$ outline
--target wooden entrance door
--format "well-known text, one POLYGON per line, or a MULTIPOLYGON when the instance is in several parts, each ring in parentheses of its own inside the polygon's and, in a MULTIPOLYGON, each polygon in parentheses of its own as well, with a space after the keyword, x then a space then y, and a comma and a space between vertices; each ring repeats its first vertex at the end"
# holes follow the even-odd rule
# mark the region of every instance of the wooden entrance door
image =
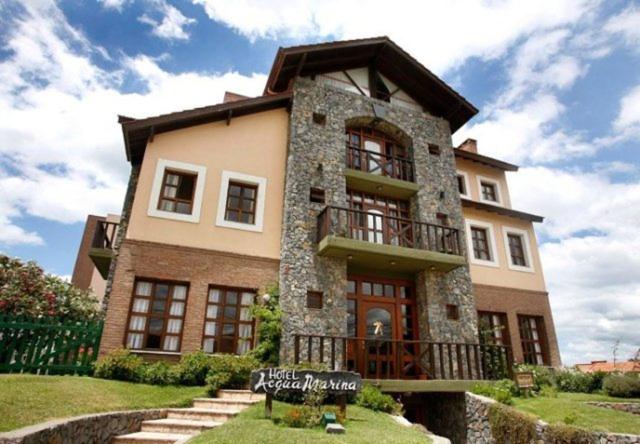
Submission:
POLYGON ((348 307, 347 330, 349 338, 347 352, 348 368, 358 372, 365 378, 387 378, 398 379, 406 377, 416 377, 414 369, 406 369, 414 353, 415 343, 402 343, 418 339, 417 317, 415 307, 414 283, 409 280, 382 278, 367 276, 348 276, 348 307))
POLYGON ((397 324, 395 304, 387 302, 372 302, 364 301, 361 305, 359 325, 359 337, 364 338, 362 348, 364 355, 362 364, 363 370, 362 374, 367 378, 374 378, 379 379, 387 375, 395 374, 394 364, 396 347, 394 341, 397 337, 397 324))

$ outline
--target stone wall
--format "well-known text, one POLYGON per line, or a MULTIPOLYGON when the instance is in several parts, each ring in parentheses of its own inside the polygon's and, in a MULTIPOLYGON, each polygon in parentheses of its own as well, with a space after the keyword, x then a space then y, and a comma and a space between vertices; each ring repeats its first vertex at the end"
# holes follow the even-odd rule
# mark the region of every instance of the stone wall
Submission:
MULTIPOLYGON (((489 407, 497 401, 488 398, 470 393, 465 393, 466 407, 467 443, 480 444, 492 444, 496 443, 491 431, 489 420, 489 407)), ((594 444, 640 444, 640 435, 635 435, 621 434, 601 432, 593 432, 591 442, 594 444)), ((546 438, 549 425, 543 421, 537 421, 536 426, 537 437, 540 443, 550 442, 546 438)))
MULTIPOLYGON (((463 219, 455 172, 455 162, 448 121, 421 112, 413 111, 307 79, 298 79, 293 88, 283 221, 280 273, 281 305, 284 310, 281 355, 284 362, 293 359, 293 335, 297 333, 339 335, 346 335, 346 291, 347 263, 345 259, 316 257, 316 217, 322 207, 309 202, 309 191, 312 186, 325 189, 327 205, 347 206, 345 167, 345 129, 347 125, 375 123, 377 129, 408 142, 414 158, 416 182, 420 185, 420 190, 412 202, 413 217, 425 222, 437 223, 437 212, 447 214, 451 225, 460 230, 461 246, 465 248, 463 219), (324 291, 325 297, 323 310, 306 309, 306 294, 308 290, 324 291), (440 145, 441 155, 429 154, 429 143, 440 145), (313 113, 325 114, 325 124, 313 122, 313 113), (373 103, 385 111, 383 119, 374 114, 373 103)), ((441 341, 477 341, 476 314, 470 275, 467 266, 448 273, 427 270, 417 275, 416 286, 421 327, 420 338, 441 341), (445 304, 458 304, 460 320, 447 320, 445 304)))
POLYGON ((587 404, 599 407, 612 409, 626 412, 638 415, 640 415, 640 403, 636 402, 637 403, 623 402, 588 402, 587 404))
POLYGON ((166 417, 166 410, 162 409, 148 410, 113 412, 80 416, 64 420, 55 420, 0 434, 0 444, 105 444, 110 443, 112 438, 118 435, 135 432, 140 429, 142 421, 162 418, 166 417))

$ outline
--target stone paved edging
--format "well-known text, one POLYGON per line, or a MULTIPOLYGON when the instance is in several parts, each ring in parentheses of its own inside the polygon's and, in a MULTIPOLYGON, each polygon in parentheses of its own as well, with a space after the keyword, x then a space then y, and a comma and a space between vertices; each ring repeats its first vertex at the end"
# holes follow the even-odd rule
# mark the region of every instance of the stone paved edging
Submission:
POLYGON ((94 444, 109 443, 114 436, 139 430, 141 425, 142 421, 162 418, 166 417, 166 409, 153 409, 149 410, 124 411, 93 414, 64 419, 54 420, 0 434, 0 444, 94 444))
MULTIPOLYGON (((467 392, 465 395, 467 431, 467 442, 475 444, 493 444, 496 442, 492 435, 489 420, 489 407, 497 401, 492 399, 467 392)), ((621 434, 601 432, 592 432, 592 444, 640 444, 640 435, 635 435, 621 434)), ((548 426, 546 422, 539 420, 536 424, 537 437, 540 443, 546 442, 545 437, 548 426)))
POLYGON ((636 402, 635 403, 629 402, 588 402, 585 404, 592 405, 598 407, 607 408, 626 412, 638 415, 640 415, 640 403, 636 402))

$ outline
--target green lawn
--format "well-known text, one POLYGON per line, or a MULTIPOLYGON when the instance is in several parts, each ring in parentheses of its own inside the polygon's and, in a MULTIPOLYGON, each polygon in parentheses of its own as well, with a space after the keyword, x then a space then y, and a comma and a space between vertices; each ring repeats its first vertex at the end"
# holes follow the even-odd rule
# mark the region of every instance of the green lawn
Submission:
POLYGON ((204 395, 204 387, 178 387, 170 386, 164 387, 74 376, 0 375, 0 432, 14 429, 52 419, 107 411, 152 408, 170 406, 189 406, 193 398, 204 395))
MULTIPOLYGON (((378 413, 350 404, 347 409, 346 434, 342 435, 327 435, 321 427, 313 429, 296 429, 274 424, 271 420, 264 418, 264 403, 259 403, 243 412, 222 426, 211 430, 200 435, 189 441, 189 444, 224 444, 252 443, 277 444, 281 443, 304 444, 308 443, 319 444, 369 444, 373 442, 380 444, 402 443, 407 444, 422 444, 429 443, 430 439, 422 432, 416 429, 399 425, 388 414, 378 413)), ((282 417, 284 413, 290 406, 284 403, 273 402, 273 417, 282 417)))
POLYGON ((557 398, 540 397, 534 398, 514 398, 514 403, 516 408, 533 414, 550 423, 563 423, 565 419, 571 412, 575 412, 576 420, 572 425, 592 430, 622 433, 640 434, 640 416, 629 413, 588 405, 584 402, 593 401, 622 402, 640 402, 640 398, 627 400, 619 398, 614 398, 603 395, 574 393, 559 393, 557 398))

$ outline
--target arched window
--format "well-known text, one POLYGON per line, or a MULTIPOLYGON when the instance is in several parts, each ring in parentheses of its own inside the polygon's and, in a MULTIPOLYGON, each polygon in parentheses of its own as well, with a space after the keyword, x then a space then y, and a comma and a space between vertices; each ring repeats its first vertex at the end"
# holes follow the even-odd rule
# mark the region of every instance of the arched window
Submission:
POLYGON ((377 130, 367 127, 356 127, 346 129, 347 165, 350 168, 374 174, 388 176, 402 180, 413 181, 413 165, 408 155, 408 149, 393 138, 377 130))

